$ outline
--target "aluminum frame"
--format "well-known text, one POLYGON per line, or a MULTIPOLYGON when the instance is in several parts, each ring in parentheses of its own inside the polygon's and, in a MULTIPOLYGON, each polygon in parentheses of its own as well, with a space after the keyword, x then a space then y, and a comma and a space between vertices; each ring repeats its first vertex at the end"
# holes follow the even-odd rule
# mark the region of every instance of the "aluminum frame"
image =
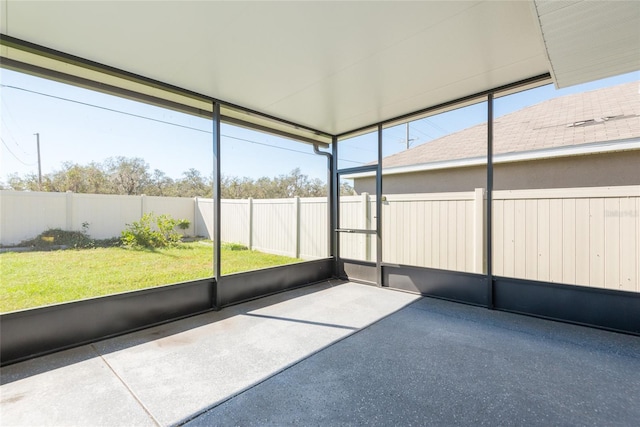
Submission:
MULTIPOLYGON (((450 101, 337 135, 331 135, 271 116, 121 70, 7 36, 2 35, 2 44, 16 46, 39 54, 183 95, 212 103, 214 166, 214 234, 216 242, 214 252, 214 277, 185 284, 165 286, 1 315, 2 347, 2 364, 12 363, 30 357, 75 346, 144 328, 311 283, 344 274, 345 269, 375 275, 375 284, 487 307, 640 335, 640 294, 493 276, 491 252, 492 245, 491 212, 493 181, 493 96, 551 82, 548 73, 450 101), (381 211, 383 179, 382 172, 382 130, 384 126, 476 100, 483 97, 488 98, 487 195, 487 274, 482 275, 417 267, 382 264, 382 234, 381 211), (330 193, 329 239, 331 258, 228 276, 220 276, 220 129, 222 105, 330 137, 332 141, 332 158, 328 164, 328 174, 334 179, 329 183, 330 193), (339 138, 374 128, 378 130, 378 164, 369 169, 376 171, 376 263, 341 259, 339 251, 340 233, 335 229, 339 222, 339 175, 359 168, 338 170, 337 158, 339 138), (246 289, 233 289, 246 281, 252 284, 246 289), (92 323, 86 320, 97 313, 101 316, 92 323), (454 288, 445 289, 443 283, 451 283, 454 288), (610 305, 603 307, 603 299, 610 305)), ((47 75, 53 78, 99 89, 95 82, 17 62, 3 59, 3 66, 47 75)), ((182 109, 189 114, 209 116, 200 110, 119 88, 105 88, 126 96, 132 96, 145 102, 160 104, 173 109, 182 109)))

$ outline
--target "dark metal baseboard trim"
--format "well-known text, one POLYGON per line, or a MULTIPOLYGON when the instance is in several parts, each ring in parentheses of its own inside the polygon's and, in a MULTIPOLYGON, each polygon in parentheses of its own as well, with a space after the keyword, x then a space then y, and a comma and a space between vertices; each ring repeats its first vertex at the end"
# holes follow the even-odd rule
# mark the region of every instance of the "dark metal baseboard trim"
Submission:
POLYGON ((338 263, 338 277, 342 279, 348 280, 364 284, 377 285, 377 277, 376 262, 345 259, 340 259, 338 263))
POLYGON ((0 315, 0 360, 3 365, 97 341, 212 310, 213 278, 196 281, 152 288, 136 291, 8 313, 0 315))
POLYGON ((383 286, 401 290, 420 293, 421 295, 440 298, 458 302, 486 307, 488 303, 487 298, 487 279, 486 275, 419 267, 383 264, 382 269, 382 277, 383 286))
POLYGON ((292 289, 329 279, 333 277, 333 258, 316 260, 239 273, 221 276, 217 291, 221 307, 227 306, 292 289))
POLYGON ((629 292, 571 285, 559 284, 501 277, 494 277, 494 295, 495 309, 534 316, 636 335, 640 335, 640 293, 629 292))

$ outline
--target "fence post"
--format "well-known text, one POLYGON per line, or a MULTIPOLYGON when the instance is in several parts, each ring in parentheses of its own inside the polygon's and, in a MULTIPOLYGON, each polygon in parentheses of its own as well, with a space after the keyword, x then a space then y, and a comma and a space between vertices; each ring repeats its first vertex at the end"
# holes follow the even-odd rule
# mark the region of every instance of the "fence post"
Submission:
POLYGON ((253 234, 253 224, 254 220, 253 215, 254 217, 253 206, 253 198, 249 196, 248 203, 248 223, 249 221, 248 228, 248 246, 249 250, 253 250, 253 241, 254 243, 253 234))
POLYGON ((146 200, 146 196, 143 194, 140 195, 141 201, 141 218, 146 212, 147 206, 146 200))
POLYGON ((195 197, 194 199, 193 220, 193 235, 194 237, 199 235, 197 232, 198 228, 197 217, 198 219, 199 203, 199 197, 195 197))
MULTIPOLYGON (((364 192, 361 194, 362 212, 362 218, 364 222, 361 228, 367 230, 370 228, 371 220, 371 213, 369 199, 369 193, 364 192)), ((370 248, 371 244, 370 240, 370 235, 364 234, 365 243, 364 248, 365 251, 363 259, 370 261, 370 248)))
POLYGON ((300 227, 301 226, 300 221, 300 196, 295 196, 293 200, 294 207, 295 229, 295 240, 294 257, 299 259, 300 253, 300 236, 301 232, 300 227))
POLYGON ((473 266, 473 271, 477 273, 484 273, 486 269, 485 261, 486 257, 484 252, 485 246, 485 192, 484 188, 476 188, 474 192, 474 211, 473 219, 474 217, 473 266))
POLYGON ((71 191, 67 191, 66 194, 66 230, 69 231, 73 231, 73 222, 74 224, 73 217, 73 205, 74 199, 73 201, 74 193, 71 191))

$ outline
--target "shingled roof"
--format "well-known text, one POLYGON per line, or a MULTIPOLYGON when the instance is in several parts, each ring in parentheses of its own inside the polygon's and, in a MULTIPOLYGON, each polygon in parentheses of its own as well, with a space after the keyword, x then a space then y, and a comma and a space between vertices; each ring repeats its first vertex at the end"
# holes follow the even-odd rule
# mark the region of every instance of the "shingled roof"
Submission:
MULTIPOLYGON (((640 82, 632 82, 606 88, 551 99, 500 117, 494 120, 494 155, 519 152, 544 151, 557 148, 597 143, 602 143, 640 138, 640 82)), ((486 156, 487 125, 483 123, 461 131, 439 138, 383 159, 383 168, 391 168, 452 160, 475 158, 486 156)))

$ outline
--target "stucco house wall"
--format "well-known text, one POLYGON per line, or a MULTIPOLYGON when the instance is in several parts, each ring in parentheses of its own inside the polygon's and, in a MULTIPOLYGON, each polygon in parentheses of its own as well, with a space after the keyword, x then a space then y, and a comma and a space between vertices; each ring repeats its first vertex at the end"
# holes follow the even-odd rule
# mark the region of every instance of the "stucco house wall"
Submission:
MULTIPOLYGON (((559 158, 496 164, 494 168, 494 190, 504 190, 546 188, 564 188, 636 185, 640 184, 640 150, 596 154, 559 158)), ((486 166, 472 166, 399 174, 383 175, 383 194, 392 194, 469 191, 473 189, 486 187, 486 166)), ((371 177, 355 179, 355 189, 358 194, 365 192, 375 195, 375 180, 371 177)))

